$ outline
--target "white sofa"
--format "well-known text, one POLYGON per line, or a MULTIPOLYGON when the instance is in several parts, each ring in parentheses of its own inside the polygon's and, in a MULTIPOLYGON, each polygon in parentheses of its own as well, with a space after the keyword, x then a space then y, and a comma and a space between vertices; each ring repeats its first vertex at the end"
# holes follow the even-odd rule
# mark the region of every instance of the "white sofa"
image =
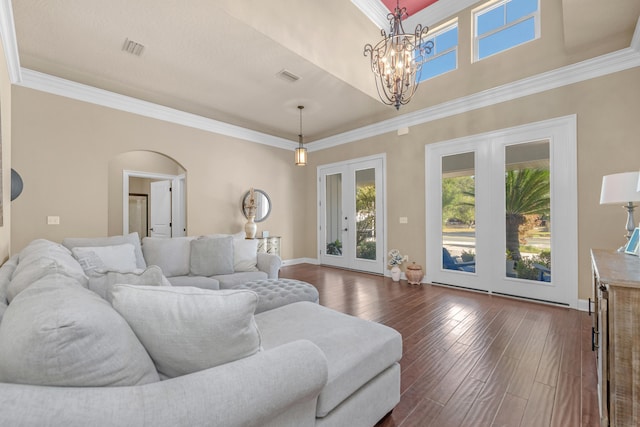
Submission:
MULTIPOLYGON (((84 270, 84 266, 91 267, 91 260, 80 263, 65 246, 44 240, 36 240, 0 267, 0 425, 33 426, 372 426, 399 402, 401 336, 391 328, 337 312, 309 302, 295 303, 254 315, 257 294, 244 290, 215 290, 170 286, 154 265, 135 272, 84 270), (106 287, 104 292, 88 290, 92 281, 106 287)), ((139 247, 130 253, 137 258, 128 264, 138 265, 139 247)))

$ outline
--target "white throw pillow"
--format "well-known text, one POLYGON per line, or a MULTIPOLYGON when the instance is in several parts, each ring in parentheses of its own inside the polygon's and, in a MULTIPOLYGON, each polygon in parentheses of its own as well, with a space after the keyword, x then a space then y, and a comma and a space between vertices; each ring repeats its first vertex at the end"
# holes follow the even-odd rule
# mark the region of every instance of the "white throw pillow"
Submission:
POLYGON ((157 287, 137 286, 117 284, 112 286, 111 290, 113 307, 125 318, 154 361, 158 372, 170 378, 210 368, 255 354, 260 350, 260 336, 254 317, 254 313, 258 298, 254 292, 243 290, 230 290, 214 291, 191 287, 157 287))
POLYGON ((72 253, 86 272, 90 273, 97 269, 104 269, 112 271, 127 272, 134 272, 137 268, 135 250, 134 246, 129 243, 119 245, 88 247, 76 247, 72 248, 72 253))
POLYGON ((252 239, 234 239, 234 272, 245 272, 258 271, 257 264, 257 252, 258 240, 252 239))

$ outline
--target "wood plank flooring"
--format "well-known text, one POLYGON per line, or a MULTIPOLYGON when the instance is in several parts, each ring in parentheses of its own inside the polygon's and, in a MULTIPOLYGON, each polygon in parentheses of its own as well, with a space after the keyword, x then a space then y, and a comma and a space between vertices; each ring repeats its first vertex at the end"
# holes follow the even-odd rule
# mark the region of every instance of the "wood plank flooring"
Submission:
POLYGON ((336 310, 393 327, 403 335, 401 399, 394 411, 378 423, 378 427, 439 426, 541 426, 566 427, 599 425, 595 355, 591 350, 591 318, 585 312, 433 285, 412 286, 403 281, 396 283, 385 277, 307 264, 282 267, 280 277, 302 280, 317 286, 321 304, 336 310))

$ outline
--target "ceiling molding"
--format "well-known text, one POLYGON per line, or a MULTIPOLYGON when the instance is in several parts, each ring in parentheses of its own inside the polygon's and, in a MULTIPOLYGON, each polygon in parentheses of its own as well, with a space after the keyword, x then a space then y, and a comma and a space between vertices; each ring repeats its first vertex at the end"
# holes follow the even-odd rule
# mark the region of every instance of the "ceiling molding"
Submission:
POLYGON ((404 28, 414 28, 419 24, 426 26, 431 27, 445 20, 448 20, 457 15, 461 11, 479 2, 476 0, 469 0, 447 1, 437 1, 431 5, 417 13, 409 17, 403 21, 404 28))
POLYGON ((414 126, 530 95, 595 78, 632 68, 640 67, 640 20, 639 18, 630 47, 594 58, 480 92, 390 119, 357 129, 315 141, 307 145, 309 152, 317 151, 391 132, 396 132, 400 128, 414 126))
POLYGON ((20 86, 69 98, 132 113, 143 116, 174 123, 198 129, 261 144, 283 149, 293 149, 299 146, 296 142, 255 131, 238 126, 207 118, 138 99, 93 87, 28 69, 21 68, 22 81, 16 84, 20 86))
POLYGON ((10 83, 14 84, 21 81, 20 63, 13 14, 11 0, 0 0, 0 36, 5 54, 10 83))
POLYGON ((380 0, 351 0, 353 4, 379 28, 386 30, 389 24, 389 20, 386 16, 390 13, 380 0))

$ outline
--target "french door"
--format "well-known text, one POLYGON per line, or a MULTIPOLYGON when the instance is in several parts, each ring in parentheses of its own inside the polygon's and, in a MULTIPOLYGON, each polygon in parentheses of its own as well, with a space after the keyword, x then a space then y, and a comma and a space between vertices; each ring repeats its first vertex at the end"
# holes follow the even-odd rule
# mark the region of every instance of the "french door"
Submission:
POLYGON ((494 293, 527 298, 577 307, 577 205, 575 117, 571 116, 425 146, 426 147, 427 281, 452 285, 494 293))
POLYGON ((384 273, 385 260, 384 169, 385 159, 383 155, 318 167, 318 250, 321 264, 381 274, 384 273))

